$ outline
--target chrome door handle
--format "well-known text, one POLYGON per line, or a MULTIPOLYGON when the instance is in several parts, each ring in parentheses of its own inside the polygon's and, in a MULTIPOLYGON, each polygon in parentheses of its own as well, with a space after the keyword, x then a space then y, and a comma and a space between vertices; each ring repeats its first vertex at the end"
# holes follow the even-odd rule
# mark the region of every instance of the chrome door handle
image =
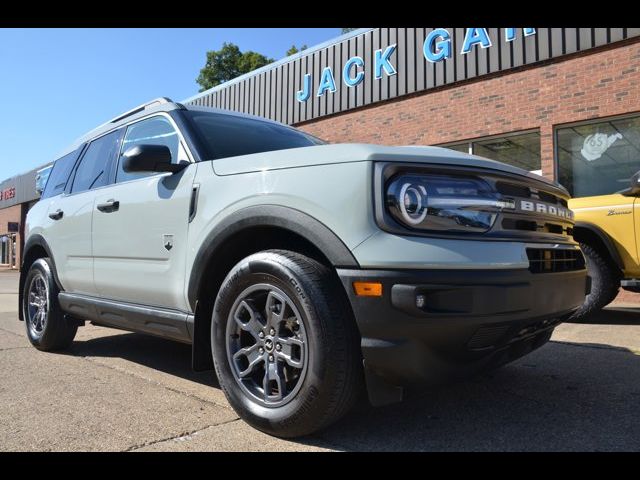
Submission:
POLYGON ((97 205, 97 209, 102 212, 109 213, 116 211, 119 209, 119 201, 112 199, 111 199, 106 202, 97 205))
POLYGON ((57 211, 53 212, 48 215, 52 220, 59 220, 63 217, 64 213, 62 210, 58 209, 57 211))

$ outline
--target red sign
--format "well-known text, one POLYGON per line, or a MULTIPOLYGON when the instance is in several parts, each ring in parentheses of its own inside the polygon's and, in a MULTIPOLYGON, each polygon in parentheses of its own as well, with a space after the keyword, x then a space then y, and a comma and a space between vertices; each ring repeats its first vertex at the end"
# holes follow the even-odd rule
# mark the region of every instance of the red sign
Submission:
POLYGON ((0 200, 7 200, 11 199, 15 197, 16 190, 14 186, 3 190, 0 190, 0 200))

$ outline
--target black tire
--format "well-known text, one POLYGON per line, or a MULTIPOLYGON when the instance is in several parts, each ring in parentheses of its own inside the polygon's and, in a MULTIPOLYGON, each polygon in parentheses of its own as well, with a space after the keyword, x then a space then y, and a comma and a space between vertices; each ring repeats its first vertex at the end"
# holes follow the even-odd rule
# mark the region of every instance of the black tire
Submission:
MULTIPOLYGON (((213 312, 211 331, 214 363, 219 382, 229 402, 242 419, 254 427, 271 435, 287 438, 302 436, 318 431, 339 419, 353 406, 362 390, 363 379, 359 337, 345 293, 331 270, 313 259, 297 253, 281 250, 269 250, 249 256, 237 264, 226 277, 217 296, 213 312), (298 377, 299 386, 288 394, 288 400, 282 405, 268 405, 244 388, 233 369, 229 343, 240 335, 229 335, 227 327, 236 328, 237 305, 243 293, 267 285, 274 287, 286 295, 299 314, 306 339, 304 362, 306 367, 305 374, 298 377)), ((264 357, 257 368, 255 383, 259 389, 261 374, 267 382, 266 370, 270 364, 264 357)), ((267 312, 268 300, 262 312, 267 312)), ((276 365, 280 361, 276 355, 276 365)))
POLYGON ((586 265, 588 274, 591 278, 591 290, 590 294, 586 296, 583 304, 569 319, 569 321, 578 321, 587 320, 594 314, 613 301, 619 292, 621 275, 618 268, 612 263, 610 259, 588 244, 579 243, 586 260, 586 265))
POLYGON ((25 279, 23 301, 22 305, 27 337, 33 346, 42 351, 53 351, 65 349, 72 343, 77 331, 78 325, 72 321, 67 320, 58 303, 58 295, 59 291, 53 275, 53 267, 49 258, 39 258, 32 264, 25 279), (35 298, 31 294, 31 288, 37 289, 40 284, 43 288, 39 291, 44 292, 39 298, 46 298, 46 306, 43 301, 39 309, 29 302, 35 298), (46 312, 46 321, 41 321, 41 317, 37 317, 34 312, 40 310, 46 312))

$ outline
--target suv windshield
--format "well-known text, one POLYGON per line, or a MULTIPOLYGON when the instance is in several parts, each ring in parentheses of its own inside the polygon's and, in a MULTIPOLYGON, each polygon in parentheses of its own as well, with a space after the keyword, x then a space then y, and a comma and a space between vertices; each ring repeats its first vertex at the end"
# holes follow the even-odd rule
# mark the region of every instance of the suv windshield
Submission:
POLYGON ((193 110, 185 112, 202 140, 205 148, 204 159, 216 159, 264 152, 320 145, 326 143, 321 140, 293 128, 266 121, 229 114, 193 110))

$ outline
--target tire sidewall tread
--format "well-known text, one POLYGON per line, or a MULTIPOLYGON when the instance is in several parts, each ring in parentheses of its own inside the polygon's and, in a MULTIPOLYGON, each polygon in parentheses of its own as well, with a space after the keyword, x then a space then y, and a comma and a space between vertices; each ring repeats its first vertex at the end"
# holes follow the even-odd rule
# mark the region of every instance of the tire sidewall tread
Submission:
POLYGON ((53 266, 51 260, 47 257, 36 259, 30 267, 24 283, 25 292, 22 306, 27 337, 32 345, 36 348, 43 351, 54 351, 66 348, 73 342, 78 326, 67 321, 60 307, 58 300, 59 289, 53 275, 53 266), (47 283, 48 301, 49 308, 47 321, 42 335, 38 337, 33 336, 29 327, 28 312, 28 289, 33 278, 38 272, 42 274, 47 283))
POLYGON ((348 314, 350 306, 344 304, 344 293, 336 289, 336 283, 327 267, 303 255, 283 250, 269 250, 249 256, 237 264, 226 277, 216 299, 213 311, 211 335, 215 369, 220 384, 231 405, 247 422, 260 430, 282 437, 301 436, 318 430, 345 414, 358 395, 353 391, 358 389, 357 372, 359 360, 358 344, 354 332, 354 323, 348 314), (248 286, 260 282, 272 283, 287 293, 304 318, 308 344, 307 351, 309 355, 304 382, 296 396, 284 405, 277 407, 265 407, 250 399, 237 384, 231 372, 226 353, 226 329, 229 312, 238 294, 248 286))
POLYGON ((580 243, 581 249, 585 257, 587 266, 587 270, 592 282, 591 287, 591 291, 585 298, 583 305, 570 317, 569 321, 580 320, 586 320, 594 314, 599 311, 614 300, 619 290, 621 275, 619 271, 608 258, 595 248, 588 244, 584 243, 580 243))

